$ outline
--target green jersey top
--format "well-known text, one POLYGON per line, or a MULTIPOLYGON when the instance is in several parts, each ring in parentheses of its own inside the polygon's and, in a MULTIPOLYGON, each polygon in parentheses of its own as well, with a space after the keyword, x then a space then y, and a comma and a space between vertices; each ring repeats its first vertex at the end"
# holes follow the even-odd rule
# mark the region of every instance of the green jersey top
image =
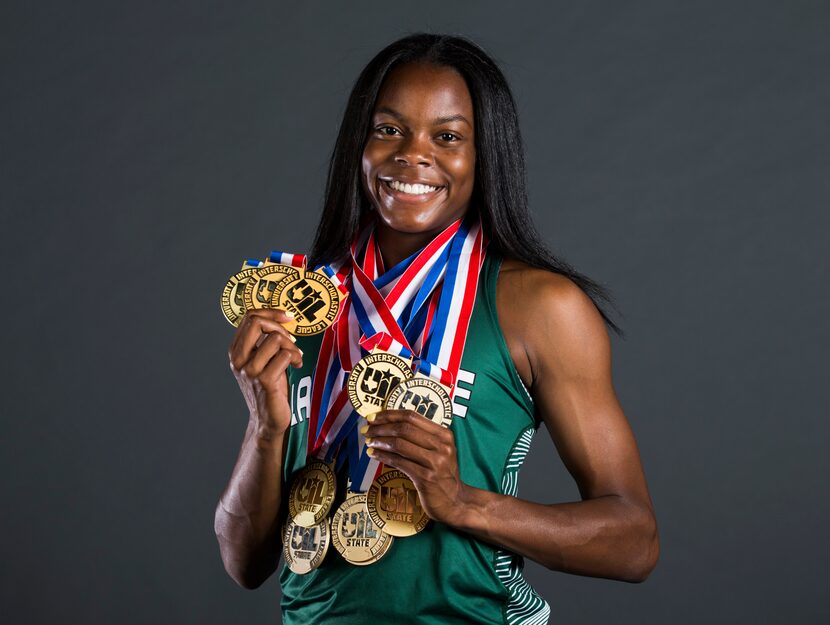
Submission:
MULTIPOLYGON (((389 550, 377 563, 357 567, 345 561, 332 546, 318 568, 305 575, 294 574, 283 562, 279 577, 282 590, 281 608, 284 624, 346 625, 377 623, 445 625, 467 623, 540 625, 548 622, 549 606, 522 577, 523 559, 518 555, 499 549, 444 524, 431 520, 424 530, 413 536, 395 539, 389 550)), ((512 496, 517 495, 517 476, 538 425, 532 400, 517 373, 498 323, 495 301, 496 283, 502 258, 488 252, 482 268, 456 386, 451 427, 455 438, 461 480, 469 485, 512 496)), ((322 337, 318 335, 298 339, 297 343, 304 353, 304 368, 289 368, 292 417, 284 466, 284 480, 305 465, 312 376, 322 337)), ((338 488, 345 488, 345 476, 338 476, 338 488)))

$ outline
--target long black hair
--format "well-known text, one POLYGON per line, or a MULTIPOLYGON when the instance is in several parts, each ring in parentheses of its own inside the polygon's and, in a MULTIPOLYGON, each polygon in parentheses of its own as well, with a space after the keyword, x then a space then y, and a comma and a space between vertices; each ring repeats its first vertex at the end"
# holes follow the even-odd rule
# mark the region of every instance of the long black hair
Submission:
POLYGON ((412 62, 427 62, 453 68, 464 77, 472 99, 474 110, 476 165, 471 205, 478 209, 484 230, 490 239, 489 248, 538 268, 543 268, 568 277, 591 298, 608 326, 621 336, 623 332, 606 313, 599 300, 615 306, 607 290, 550 252, 539 237, 528 210, 524 153, 515 103, 505 77, 495 63, 478 45, 463 37, 428 33, 416 33, 397 40, 380 51, 361 72, 351 92, 330 161, 323 209, 310 256, 313 264, 342 261, 348 256, 349 248, 370 205, 361 187, 362 157, 379 91, 386 76, 395 66, 412 62))

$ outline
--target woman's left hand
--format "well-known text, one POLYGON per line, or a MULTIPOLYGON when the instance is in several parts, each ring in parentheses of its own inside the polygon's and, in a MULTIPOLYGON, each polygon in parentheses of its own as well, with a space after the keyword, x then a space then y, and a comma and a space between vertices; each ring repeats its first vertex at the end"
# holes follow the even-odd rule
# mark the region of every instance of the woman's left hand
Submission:
POLYGON ((371 457, 388 466, 399 469, 411 479, 417 489, 422 507, 431 519, 451 525, 461 516, 467 486, 460 480, 454 436, 451 430, 435 423, 416 412, 405 410, 385 410, 369 416, 364 432, 371 457))

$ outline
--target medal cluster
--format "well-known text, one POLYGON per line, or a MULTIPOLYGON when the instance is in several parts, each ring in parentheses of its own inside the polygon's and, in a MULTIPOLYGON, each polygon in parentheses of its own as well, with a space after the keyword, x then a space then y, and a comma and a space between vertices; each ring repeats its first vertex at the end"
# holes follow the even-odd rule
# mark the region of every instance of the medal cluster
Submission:
POLYGON ((360 430, 361 419, 383 410, 410 410, 443 427, 450 427, 452 418, 452 388, 459 368, 485 246, 480 220, 474 214, 449 225, 419 252, 387 271, 374 236, 373 221, 367 222, 350 246, 350 258, 336 270, 326 265, 313 271, 306 270, 306 256, 272 252, 266 262, 248 261, 228 280, 222 295, 222 311, 229 322, 237 327, 247 311, 262 308, 279 308, 293 313, 293 321, 283 324, 293 335, 323 334, 312 379, 305 466, 292 477, 288 493, 288 516, 282 531, 284 557, 291 571, 304 575, 320 566, 333 542, 336 551, 352 565, 363 566, 377 562, 390 550, 394 539, 412 536, 425 528, 429 521, 413 481, 401 470, 384 466, 370 454, 360 430), (349 486, 345 493, 337 493, 337 453, 348 457, 349 486))
MULTIPOLYGON (((412 536, 425 528, 429 519, 420 502, 416 487, 406 474, 386 466, 364 494, 349 490, 335 511, 336 481, 333 465, 314 459, 292 478, 288 499, 288 518, 283 531, 283 553, 290 570, 303 575, 319 566, 332 543, 340 555, 351 564, 361 566, 375 563, 387 553, 395 539, 412 536)), ((412 410, 440 425, 449 427, 452 417, 452 405, 448 389, 440 383, 412 370, 412 361, 394 353, 376 349, 356 363, 348 377, 347 386, 350 400, 355 411, 364 417, 383 409, 412 410)))
POLYGON ((272 252, 268 260, 264 262, 249 260, 244 263, 242 269, 228 279, 221 295, 221 308, 224 316, 234 327, 238 326, 247 311, 266 308, 278 308, 292 313, 295 318, 283 325, 290 333, 298 336, 317 334, 332 325, 337 317, 344 294, 344 290, 334 274, 321 267, 313 271, 305 268, 305 257, 277 252, 272 252))

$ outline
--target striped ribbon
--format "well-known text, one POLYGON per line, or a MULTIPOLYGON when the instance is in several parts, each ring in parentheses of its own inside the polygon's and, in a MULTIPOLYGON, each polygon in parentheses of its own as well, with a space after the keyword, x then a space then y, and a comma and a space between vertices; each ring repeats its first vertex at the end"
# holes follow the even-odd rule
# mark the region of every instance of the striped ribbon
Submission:
POLYGON ((274 250, 269 255, 268 264, 280 264, 302 269, 306 266, 307 259, 305 255, 293 254, 283 252, 274 250))
POLYGON ((376 242, 373 222, 364 227, 351 246, 351 258, 335 271, 345 282, 350 293, 336 322, 324 334, 313 378, 307 455, 331 461, 345 443, 347 454, 337 454, 338 469, 348 458, 353 489, 364 492, 383 467, 365 453, 365 441, 356 426, 360 416, 352 408, 345 385, 348 375, 358 360, 374 347, 399 354, 408 359, 415 356, 415 369, 445 385, 453 393, 485 251, 484 237, 478 216, 470 216, 451 224, 422 249, 386 271, 376 242))

